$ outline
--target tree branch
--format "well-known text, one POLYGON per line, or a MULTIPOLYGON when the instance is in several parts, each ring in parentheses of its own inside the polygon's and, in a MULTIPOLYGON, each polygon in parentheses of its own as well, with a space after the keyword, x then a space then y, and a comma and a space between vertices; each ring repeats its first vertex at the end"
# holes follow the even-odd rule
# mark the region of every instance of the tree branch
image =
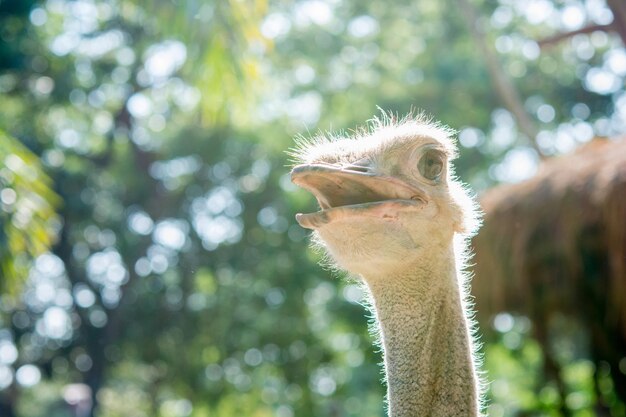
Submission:
POLYGON ((591 33, 597 31, 604 31, 606 32, 611 31, 615 28, 613 24, 594 24, 596 25, 591 25, 575 30, 567 32, 557 34, 537 41, 538 45, 542 48, 556 44, 563 40, 574 36, 580 34, 591 33))

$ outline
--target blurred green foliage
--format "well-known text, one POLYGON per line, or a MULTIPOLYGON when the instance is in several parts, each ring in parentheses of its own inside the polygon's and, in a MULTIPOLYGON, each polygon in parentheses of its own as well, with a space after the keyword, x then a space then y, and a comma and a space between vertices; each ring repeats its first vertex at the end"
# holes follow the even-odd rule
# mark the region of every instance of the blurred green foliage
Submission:
MULTIPOLYGON (((561 368, 562 387, 557 386, 560 382, 551 378, 546 370, 546 355, 541 346, 531 335, 532 325, 526 317, 514 317, 507 313, 500 313, 494 319, 495 336, 484 348, 485 361, 484 367, 490 383, 488 416, 525 415, 530 412, 534 415, 559 416, 563 414, 581 417, 598 415, 604 413, 611 415, 624 415, 625 409, 623 402, 616 398, 611 387, 610 369, 607 364, 602 364, 600 369, 584 355, 578 354, 562 359, 561 368), (597 386, 607 387, 598 393, 597 386), (606 411, 599 406, 601 402, 606 411), (601 382, 596 383, 596 377, 601 382)), ((563 344, 572 340, 559 339, 563 344)))
POLYGON ((50 188, 50 179, 43 171, 39 160, 17 140, 0 131, 0 155, 4 155, 4 160, 0 167, 0 226, 0 245, 3 249, 0 253, 0 272, 5 279, 0 282, 0 290, 9 293, 15 293, 23 282, 19 279, 26 276, 33 260, 49 250, 59 226, 55 208, 59 203, 58 197, 50 188))
MULTIPOLYGON (((472 22, 449 1, 398 2, 321 1, 130 1, 50 0, 38 2, 0 2, 0 154, 0 256, 3 291, 0 301, 0 416, 278 416, 384 416, 379 354, 371 344, 357 284, 329 278, 307 246, 307 234, 293 221, 293 214, 311 208, 313 201, 290 185, 286 151, 295 134, 356 127, 377 112, 376 106, 401 113, 420 107, 460 131, 461 154, 456 171, 478 189, 531 175, 539 157, 491 87, 488 73, 467 28, 472 22), (32 213, 26 222, 14 218, 22 201, 32 213)), ((525 99, 523 104, 539 128, 538 145, 545 155, 563 153, 594 136, 618 132, 624 125, 626 56, 617 36, 603 32, 581 35, 549 50, 539 50, 536 40, 576 24, 607 19, 603 2, 517 2, 503 0, 479 2, 482 19, 504 69, 525 99)), ((600 375, 601 395, 613 416, 624 415, 624 406, 612 395, 611 380, 577 351, 564 365, 565 399, 543 369, 543 354, 529 331, 533 323, 500 331, 484 322, 486 366, 491 384, 489 415, 592 415, 597 395, 590 374, 600 375)))

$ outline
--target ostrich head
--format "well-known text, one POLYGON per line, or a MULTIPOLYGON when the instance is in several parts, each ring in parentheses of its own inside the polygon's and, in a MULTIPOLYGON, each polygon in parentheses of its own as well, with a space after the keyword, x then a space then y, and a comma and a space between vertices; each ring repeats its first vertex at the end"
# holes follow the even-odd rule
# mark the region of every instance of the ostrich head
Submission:
POLYGON ((451 131, 420 116, 410 116, 398 122, 385 114, 381 119, 374 119, 368 127, 350 137, 320 137, 302 141, 294 154, 297 164, 291 172, 292 182, 315 195, 321 211, 295 216, 301 226, 315 230, 316 241, 324 247, 339 267, 357 274, 374 271, 386 273, 418 261, 432 251, 441 251, 452 244, 454 234, 469 235, 476 227, 473 203, 462 186, 455 180, 449 161, 455 157, 456 149, 451 137, 451 131))

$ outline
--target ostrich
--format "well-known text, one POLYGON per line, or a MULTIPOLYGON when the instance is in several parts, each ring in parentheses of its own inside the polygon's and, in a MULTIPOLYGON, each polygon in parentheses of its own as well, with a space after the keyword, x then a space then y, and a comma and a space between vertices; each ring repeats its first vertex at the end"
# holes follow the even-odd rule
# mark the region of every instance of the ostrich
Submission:
POLYGON ((351 137, 318 137, 312 140, 301 140, 293 154, 296 164, 291 173, 292 182, 315 195, 321 210, 314 213, 295 215, 301 227, 314 230, 314 242, 323 247, 337 266, 359 277, 367 295, 383 351, 389 417, 455 416, 476 416, 480 414, 481 382, 476 370, 477 362, 468 294, 468 275, 463 272, 467 238, 473 234, 479 224, 475 204, 462 185, 456 181, 449 162, 457 153, 449 130, 420 116, 408 116, 401 121, 384 114, 351 137))

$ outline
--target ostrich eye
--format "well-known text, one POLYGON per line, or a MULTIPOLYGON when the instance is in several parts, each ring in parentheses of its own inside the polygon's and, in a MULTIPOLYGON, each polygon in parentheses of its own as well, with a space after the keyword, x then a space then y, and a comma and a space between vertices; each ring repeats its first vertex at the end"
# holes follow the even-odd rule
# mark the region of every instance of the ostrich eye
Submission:
POLYGON ((429 180, 438 180, 443 170, 444 163, 443 156, 440 151, 430 149, 425 152, 422 156, 418 163, 418 169, 421 175, 425 178, 429 180))

